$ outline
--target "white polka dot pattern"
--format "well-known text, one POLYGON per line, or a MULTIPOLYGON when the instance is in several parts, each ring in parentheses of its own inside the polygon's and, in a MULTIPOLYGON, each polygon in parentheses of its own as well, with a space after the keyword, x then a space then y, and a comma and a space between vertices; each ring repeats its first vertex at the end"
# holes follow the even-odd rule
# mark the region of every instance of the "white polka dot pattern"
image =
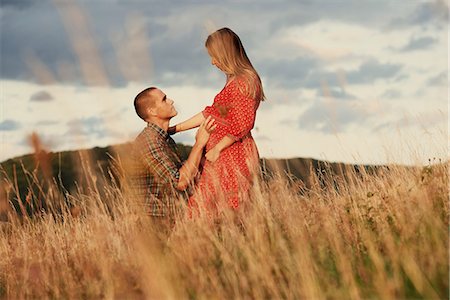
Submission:
POLYGON ((206 107, 203 113, 206 118, 210 114, 216 121, 217 126, 211 135, 205 150, 208 151, 226 136, 233 138, 236 142, 222 151, 218 159, 215 163, 206 162, 196 192, 190 200, 191 204, 197 202, 197 199, 213 204, 221 198, 225 199, 231 207, 235 209, 239 207, 239 194, 244 194, 250 188, 250 180, 256 169, 259 163, 259 157, 256 145, 251 135, 250 131, 254 126, 256 111, 259 105, 259 101, 246 97, 240 90, 244 84, 243 79, 236 79, 229 84, 215 97, 213 105, 206 107))

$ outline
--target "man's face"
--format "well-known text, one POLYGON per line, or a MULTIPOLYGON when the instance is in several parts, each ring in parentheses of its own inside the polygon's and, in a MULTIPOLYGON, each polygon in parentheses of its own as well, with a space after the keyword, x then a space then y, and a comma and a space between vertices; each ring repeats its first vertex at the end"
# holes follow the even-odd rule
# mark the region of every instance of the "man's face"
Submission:
POLYGON ((155 100, 155 102, 153 110, 154 114, 161 119, 169 119, 177 115, 177 111, 173 105, 174 101, 171 99, 167 98, 167 97, 161 90, 157 89, 153 91, 153 96, 155 100))

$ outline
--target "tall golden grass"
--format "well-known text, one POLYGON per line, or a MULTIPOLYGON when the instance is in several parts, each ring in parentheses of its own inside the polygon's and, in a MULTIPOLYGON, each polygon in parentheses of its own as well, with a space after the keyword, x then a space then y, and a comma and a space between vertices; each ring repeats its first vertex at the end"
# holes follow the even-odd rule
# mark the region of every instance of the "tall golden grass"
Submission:
MULTIPOLYGON (((448 221, 448 163, 438 163, 423 167, 387 166, 372 174, 347 169, 345 177, 326 174, 310 177, 309 188, 277 174, 268 180, 260 180, 252 187, 250 201, 238 212, 226 211, 213 223, 207 217, 189 218, 180 213, 173 228, 169 228, 145 215, 142 207, 129 193, 124 179, 104 174, 92 174, 88 157, 84 157, 82 169, 86 186, 63 197, 56 189, 56 182, 46 178, 45 200, 50 208, 31 217, 22 216, 9 209, 7 218, 0 224, 0 298, 16 299, 27 298, 53 298, 222 299, 351 299, 374 298, 390 299, 419 298, 449 298, 448 221), (97 188, 101 176, 103 183, 97 188)), ((4 210, 16 188, 12 178, 3 178, 0 204, 4 210)), ((35 173, 28 173, 30 182, 38 182, 35 173)), ((119 159, 115 166, 120 169, 122 163, 119 159)))

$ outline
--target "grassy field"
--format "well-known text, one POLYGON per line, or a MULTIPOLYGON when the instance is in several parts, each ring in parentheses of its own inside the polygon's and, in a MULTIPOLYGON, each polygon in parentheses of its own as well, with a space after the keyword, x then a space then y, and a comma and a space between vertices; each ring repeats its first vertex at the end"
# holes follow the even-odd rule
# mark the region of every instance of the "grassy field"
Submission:
MULTIPOLYGON (((142 207, 130 195, 124 180, 119 175, 107 180, 112 174, 93 174, 88 157, 82 160, 78 174, 85 184, 74 191, 61 191, 56 180, 31 172, 27 173, 29 184, 42 188, 42 211, 29 217, 12 210, 9 200, 19 189, 12 178, 3 177, 1 182, 0 209, 4 216, 0 226, 0 298, 12 299, 28 298, 205 299, 403 299, 408 298, 449 299, 448 218, 449 214, 448 163, 436 163, 426 167, 389 166, 377 169, 376 173, 357 172, 353 169, 343 170, 344 177, 323 173, 312 175, 307 184, 293 179, 275 175, 254 185, 251 192, 251 198, 240 212, 225 211, 214 222, 203 216, 190 220, 182 210, 170 232, 165 225, 154 221, 143 213, 142 207)), ((30 188, 25 203, 35 196, 30 188)))

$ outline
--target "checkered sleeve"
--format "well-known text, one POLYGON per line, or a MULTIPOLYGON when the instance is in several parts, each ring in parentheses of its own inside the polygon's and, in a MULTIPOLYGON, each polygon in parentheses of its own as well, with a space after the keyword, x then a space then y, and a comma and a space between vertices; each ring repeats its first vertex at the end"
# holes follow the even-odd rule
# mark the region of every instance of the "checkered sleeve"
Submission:
POLYGON ((140 153, 142 160, 147 167, 151 170, 154 175, 158 177, 160 181, 165 183, 175 188, 177 187, 180 175, 179 168, 175 163, 171 157, 170 157, 166 147, 162 143, 160 140, 150 138, 149 136, 146 136, 143 142, 144 143, 143 147, 140 147, 140 153))

